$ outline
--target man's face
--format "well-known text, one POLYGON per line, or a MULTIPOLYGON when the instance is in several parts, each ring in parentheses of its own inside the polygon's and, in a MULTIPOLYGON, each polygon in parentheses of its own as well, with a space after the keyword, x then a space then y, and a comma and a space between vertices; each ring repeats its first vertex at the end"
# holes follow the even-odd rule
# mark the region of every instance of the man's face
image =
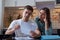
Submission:
POLYGON ((40 12, 39 16, 43 19, 45 19, 45 15, 46 17, 45 13, 46 14, 44 10, 40 10, 40 12))
POLYGON ((23 16, 23 17, 28 18, 29 18, 32 13, 32 11, 27 9, 24 9, 23 16))

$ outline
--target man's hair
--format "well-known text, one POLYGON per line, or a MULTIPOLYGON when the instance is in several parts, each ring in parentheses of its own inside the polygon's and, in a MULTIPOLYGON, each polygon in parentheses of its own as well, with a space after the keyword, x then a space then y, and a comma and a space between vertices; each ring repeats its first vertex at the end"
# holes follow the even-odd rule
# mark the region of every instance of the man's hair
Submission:
POLYGON ((29 5, 27 5, 23 8, 26 9, 31 10, 33 13, 33 7, 29 5))

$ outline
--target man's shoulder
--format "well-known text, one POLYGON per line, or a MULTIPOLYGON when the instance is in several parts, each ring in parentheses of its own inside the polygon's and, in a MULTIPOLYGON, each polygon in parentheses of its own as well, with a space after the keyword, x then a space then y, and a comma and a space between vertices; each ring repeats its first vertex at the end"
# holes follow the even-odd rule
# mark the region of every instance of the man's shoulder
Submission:
POLYGON ((34 22, 34 20, 32 19, 30 20, 28 21, 30 22, 34 22))
POLYGON ((18 22, 22 20, 20 19, 16 20, 11 21, 13 22, 18 22))
POLYGON ((23 19, 17 19, 19 20, 15 20, 17 21, 21 21, 23 19))
POLYGON ((33 20, 30 20, 30 23, 37 23, 33 20))

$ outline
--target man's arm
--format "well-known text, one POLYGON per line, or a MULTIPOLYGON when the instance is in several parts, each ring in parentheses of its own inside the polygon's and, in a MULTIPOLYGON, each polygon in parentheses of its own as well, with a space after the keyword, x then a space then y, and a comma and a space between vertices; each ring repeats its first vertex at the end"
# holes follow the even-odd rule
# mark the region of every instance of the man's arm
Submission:
POLYGON ((8 29, 7 30, 5 33, 5 34, 9 34, 7 35, 12 34, 13 34, 15 30, 16 29, 10 29, 12 28, 8 29))
POLYGON ((15 27, 13 28, 8 28, 6 32, 4 33, 6 34, 10 35, 8 34, 13 34, 15 31, 16 30, 20 28, 20 26, 19 25, 15 25, 15 27))
POLYGON ((30 36, 34 38, 42 36, 41 35, 41 33, 38 28, 34 31, 36 32, 32 31, 30 32, 30 36))
POLYGON ((41 36, 41 31, 39 31, 38 27, 35 31, 35 33, 38 35, 36 36, 41 36))

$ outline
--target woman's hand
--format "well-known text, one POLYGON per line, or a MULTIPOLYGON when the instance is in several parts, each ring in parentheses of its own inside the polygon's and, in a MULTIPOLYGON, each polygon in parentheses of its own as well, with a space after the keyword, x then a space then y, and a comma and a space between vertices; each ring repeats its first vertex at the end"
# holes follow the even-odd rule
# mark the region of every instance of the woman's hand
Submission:
POLYGON ((44 20, 45 24, 45 30, 48 30, 48 25, 46 17, 44 20))

